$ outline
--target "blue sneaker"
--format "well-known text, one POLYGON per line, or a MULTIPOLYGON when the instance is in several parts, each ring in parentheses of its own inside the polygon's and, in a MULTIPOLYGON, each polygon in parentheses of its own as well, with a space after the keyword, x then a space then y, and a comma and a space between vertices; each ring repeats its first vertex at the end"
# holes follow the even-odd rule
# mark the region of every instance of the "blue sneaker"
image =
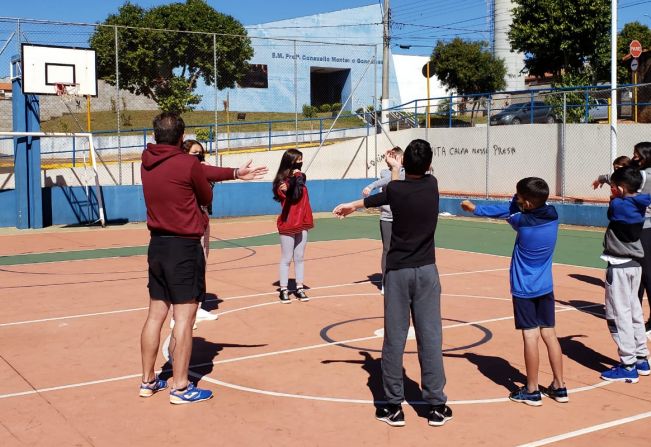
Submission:
POLYGON ((166 381, 161 379, 156 375, 155 378, 152 382, 146 383, 141 383, 140 387, 139 396, 142 397, 150 397, 157 392, 167 388, 168 385, 166 381))
POLYGON ((541 406, 542 402, 541 391, 537 390, 533 392, 529 392, 526 386, 523 386, 509 395, 509 400, 516 402, 524 403, 531 406, 541 406))
POLYGON ((637 373, 641 376, 647 376, 651 375, 651 368, 648 359, 638 359, 636 363, 636 367, 637 373))
POLYGON ((623 365, 620 364, 602 373, 600 377, 605 380, 610 381, 617 381, 629 383, 637 383, 639 380, 639 375, 637 370, 635 367, 627 368, 623 365))
POLYGON ((207 400, 213 397, 212 391, 198 388, 190 382, 185 389, 181 390, 175 389, 170 390, 170 404, 184 404, 195 403, 207 400))
POLYGON ((569 398, 567 388, 565 387, 554 388, 553 383, 546 388, 542 387, 541 392, 542 394, 560 403, 565 403, 569 402, 569 398))

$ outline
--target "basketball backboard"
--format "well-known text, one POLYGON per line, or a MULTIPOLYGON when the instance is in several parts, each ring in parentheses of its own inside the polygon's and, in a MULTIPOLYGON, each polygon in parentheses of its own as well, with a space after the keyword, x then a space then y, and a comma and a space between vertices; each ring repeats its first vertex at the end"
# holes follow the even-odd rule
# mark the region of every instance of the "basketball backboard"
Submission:
POLYGON ((94 50, 81 48, 41 45, 22 43, 21 51, 23 91, 27 94, 50 95, 57 95, 57 84, 78 85, 77 95, 97 97, 96 56, 94 50))

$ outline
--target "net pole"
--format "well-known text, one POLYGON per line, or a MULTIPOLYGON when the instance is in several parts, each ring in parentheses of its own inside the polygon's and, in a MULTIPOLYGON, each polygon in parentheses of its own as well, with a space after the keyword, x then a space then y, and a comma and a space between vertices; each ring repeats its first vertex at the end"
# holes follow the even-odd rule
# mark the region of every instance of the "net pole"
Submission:
POLYGON ((95 155, 95 150, 92 133, 88 133, 89 146, 89 150, 91 159, 91 165, 93 169, 95 177, 95 182, 99 211, 99 220, 102 227, 106 227, 106 223, 105 219, 103 199, 101 190, 100 185, 99 177, 95 155))
POLYGON ((90 113, 91 102, 90 95, 87 95, 86 97, 87 117, 87 132, 91 132, 91 111, 90 113))

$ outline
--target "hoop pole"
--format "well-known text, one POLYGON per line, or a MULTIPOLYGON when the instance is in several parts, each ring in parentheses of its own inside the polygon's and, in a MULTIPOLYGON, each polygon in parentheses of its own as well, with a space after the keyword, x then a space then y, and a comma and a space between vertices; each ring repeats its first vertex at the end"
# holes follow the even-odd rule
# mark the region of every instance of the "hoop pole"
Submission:
POLYGON ((90 94, 86 96, 87 116, 87 132, 91 132, 91 99, 90 94))

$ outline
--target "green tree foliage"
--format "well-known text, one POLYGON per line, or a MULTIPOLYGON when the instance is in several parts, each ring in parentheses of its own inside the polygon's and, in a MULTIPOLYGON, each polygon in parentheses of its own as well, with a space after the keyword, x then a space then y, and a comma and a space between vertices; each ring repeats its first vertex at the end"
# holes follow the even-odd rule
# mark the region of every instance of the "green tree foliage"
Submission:
POLYGON ((247 61, 253 56, 253 49, 243 26, 232 17, 216 11, 203 0, 186 0, 185 3, 173 3, 147 9, 127 2, 119 9, 117 14, 111 14, 102 24, 111 26, 100 26, 90 39, 90 46, 96 51, 98 76, 111 84, 116 85, 115 62, 115 30, 117 25, 119 61, 119 87, 150 98, 158 103, 162 110, 183 112, 191 109, 200 102, 201 97, 193 93, 200 78, 208 85, 212 85, 216 82, 219 89, 234 87, 247 71, 248 67, 247 61), (209 34, 182 33, 156 30, 170 30, 216 33, 217 77, 214 72, 213 36, 209 34))
POLYGON ((651 49, 651 28, 636 21, 625 24, 618 36, 618 83, 631 83, 632 81, 630 69, 629 70, 631 60, 623 61, 623 59, 629 52, 629 45, 632 40, 638 40, 644 49, 651 49))
POLYGON ((467 41, 457 37, 448 43, 438 41, 431 57, 434 73, 448 90, 454 90, 460 95, 465 95, 504 90, 506 70, 503 60, 495 58, 488 50, 485 42, 473 41, 467 41))
MULTIPOLYGON (((455 90, 457 94, 462 96, 474 94, 487 93, 503 90, 506 84, 505 82, 506 68, 503 60, 494 57, 489 51, 485 42, 475 41, 467 41, 457 37, 448 43, 438 41, 433 51, 431 58, 434 73, 447 90, 455 90)), ((473 120, 475 109, 480 104, 480 97, 473 96, 472 116, 473 120)))
POLYGON ((514 0, 513 21, 509 34, 512 49, 526 55, 525 65, 530 74, 543 77, 545 73, 552 73, 558 80, 563 72, 590 72, 593 82, 608 79, 610 59, 608 50, 610 39, 610 1, 606 0, 514 0))
POLYGON ((557 80, 552 83, 552 88, 565 89, 564 92, 556 92, 545 97, 545 103, 552 105, 554 115, 558 120, 562 120, 564 106, 565 108, 565 118, 567 123, 577 123, 582 122, 585 118, 585 110, 586 100, 584 91, 575 90, 570 87, 579 86, 586 86, 591 84, 590 74, 585 72, 581 73, 570 73, 569 72, 560 76, 557 80))

